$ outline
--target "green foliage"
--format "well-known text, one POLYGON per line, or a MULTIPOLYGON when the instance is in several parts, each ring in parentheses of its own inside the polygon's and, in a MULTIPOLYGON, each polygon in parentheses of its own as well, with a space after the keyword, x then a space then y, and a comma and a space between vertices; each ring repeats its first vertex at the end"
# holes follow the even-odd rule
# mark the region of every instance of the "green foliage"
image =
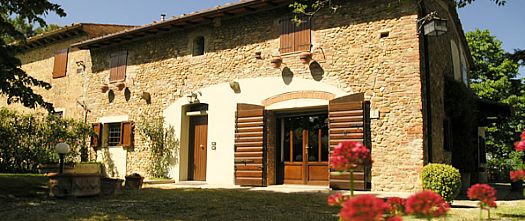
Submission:
POLYGON ((148 171, 149 174, 154 177, 164 178, 168 178, 169 169, 171 164, 177 163, 177 159, 179 147, 179 142, 175 135, 175 130, 173 126, 165 124, 164 118, 159 116, 155 117, 144 116, 138 123, 138 129, 140 133, 148 139, 148 146, 152 163, 148 171))
POLYGON ((455 198, 459 193, 461 186, 461 176, 459 170, 449 165, 443 164, 432 164, 432 163, 425 166, 422 171, 421 175, 422 185, 423 189, 431 190, 441 195, 443 199, 449 202, 455 199, 455 198))
POLYGON ((0 143, 0 172, 36 172, 38 163, 53 163, 58 162, 58 156, 54 150, 54 145, 62 140, 71 146, 71 151, 66 156, 66 162, 73 162, 77 157, 83 140, 84 134, 88 134, 91 130, 89 125, 70 119, 62 119, 53 115, 35 114, 20 114, 14 111, 3 108, 0 111, 0 136, 3 140, 0 143))
MULTIPOLYGON (((8 44, 9 41, 18 41, 22 44, 26 39, 24 31, 28 27, 18 28, 6 18, 15 18, 16 22, 28 24, 37 24, 41 27, 46 27, 46 23, 42 17, 50 12, 54 12, 60 16, 65 16, 64 12, 59 5, 51 3, 47 0, 34 0, 30 1, 8 0, 1 0, 0 5, 0 22, 0 94, 5 95, 8 103, 18 102, 27 107, 34 108, 39 106, 51 111, 53 110, 53 105, 45 101, 41 95, 36 94, 31 87, 41 87, 45 89, 50 89, 51 85, 43 81, 37 79, 27 74, 21 68, 21 63, 19 59, 15 57, 16 53, 20 50, 20 44, 8 44)), ((24 26, 19 23, 19 27, 24 26)))
POLYGON ((506 52, 502 48, 502 42, 492 36, 488 30, 475 30, 477 31, 467 33, 466 36, 474 62, 474 69, 472 73, 472 80, 470 86, 477 95, 482 98, 510 105, 514 108, 515 112, 514 116, 506 119, 499 123, 491 125, 487 128, 486 140, 488 167, 506 174, 512 165, 508 162, 509 155, 513 150, 513 141, 519 139, 519 133, 525 129, 525 85, 523 79, 517 79, 518 75, 518 59, 512 60, 506 52))

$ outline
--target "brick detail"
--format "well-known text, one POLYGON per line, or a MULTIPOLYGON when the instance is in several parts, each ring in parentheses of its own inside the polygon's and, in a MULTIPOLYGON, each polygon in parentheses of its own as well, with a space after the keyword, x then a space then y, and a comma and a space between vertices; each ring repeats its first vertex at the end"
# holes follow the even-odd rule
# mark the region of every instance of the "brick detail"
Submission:
POLYGON ((320 91, 295 91, 293 92, 289 92, 277 95, 269 98, 262 101, 263 106, 270 106, 270 105, 284 101, 296 99, 315 99, 330 100, 336 97, 332 93, 320 91))

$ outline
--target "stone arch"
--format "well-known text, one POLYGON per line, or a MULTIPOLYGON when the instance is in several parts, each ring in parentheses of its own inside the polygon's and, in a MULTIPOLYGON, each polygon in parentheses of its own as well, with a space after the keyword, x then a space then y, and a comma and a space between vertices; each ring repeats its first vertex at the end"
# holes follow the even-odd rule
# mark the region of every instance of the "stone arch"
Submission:
POLYGON ((269 106, 273 104, 285 101, 296 99, 313 99, 330 100, 334 98, 335 98, 335 94, 329 92, 304 90, 305 91, 296 91, 288 92, 276 95, 266 99, 262 101, 263 106, 269 106))

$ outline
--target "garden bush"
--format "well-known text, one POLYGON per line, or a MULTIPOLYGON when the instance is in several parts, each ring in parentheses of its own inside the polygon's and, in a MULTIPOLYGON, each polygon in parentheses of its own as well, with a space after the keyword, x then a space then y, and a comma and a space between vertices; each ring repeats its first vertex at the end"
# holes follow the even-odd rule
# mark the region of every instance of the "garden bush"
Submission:
POLYGON ((91 128, 86 124, 70 119, 66 119, 55 116, 51 114, 38 113, 34 114, 23 114, 4 108, 0 108, 0 173, 18 173, 37 172, 37 164, 58 163, 58 156, 55 152, 54 147, 56 143, 63 141, 69 144, 71 148, 71 152, 66 155, 66 162, 72 162, 78 160, 79 151, 81 146, 86 144, 84 138, 91 133, 91 128))
POLYGON ((443 164, 431 164, 426 165, 423 169, 421 176, 423 189, 430 190, 434 191, 442 196, 444 200, 449 202, 455 199, 455 198, 459 193, 461 186, 461 176, 459 170, 449 165, 443 164))

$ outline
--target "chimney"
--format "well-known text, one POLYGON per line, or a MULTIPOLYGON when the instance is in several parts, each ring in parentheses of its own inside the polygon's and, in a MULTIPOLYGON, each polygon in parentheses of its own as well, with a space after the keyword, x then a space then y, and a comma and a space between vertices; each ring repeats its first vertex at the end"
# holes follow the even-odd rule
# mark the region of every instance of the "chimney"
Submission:
POLYGON ((161 14, 160 16, 160 20, 161 22, 166 20, 165 19, 166 14, 161 14))

